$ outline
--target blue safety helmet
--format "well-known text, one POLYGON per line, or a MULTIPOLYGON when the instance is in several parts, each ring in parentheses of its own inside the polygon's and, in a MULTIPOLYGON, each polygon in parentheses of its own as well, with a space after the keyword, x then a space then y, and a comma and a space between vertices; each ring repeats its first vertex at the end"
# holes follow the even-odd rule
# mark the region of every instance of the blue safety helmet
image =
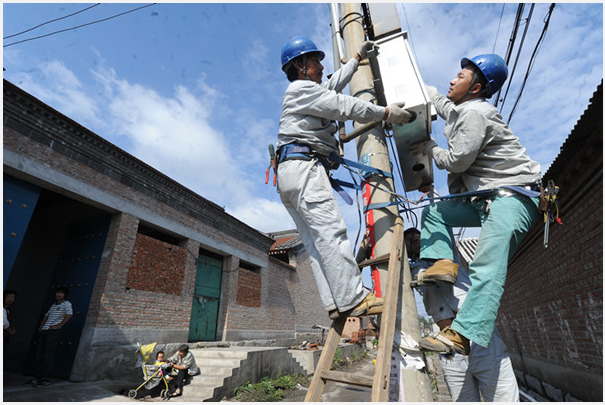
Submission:
POLYGON ((319 50, 313 42, 308 38, 304 36, 296 36, 289 40, 284 46, 282 50, 281 55, 282 70, 285 71, 286 66, 294 59, 299 56, 312 53, 318 53, 321 61, 325 57, 325 53, 319 50))
POLYGON ((487 98, 489 98, 500 89, 507 78, 508 74, 508 69, 503 59, 499 55, 493 54, 485 54, 483 55, 479 55, 471 59, 465 58, 461 59, 461 67, 464 68, 471 64, 478 68, 482 73, 487 82, 488 90, 487 98))

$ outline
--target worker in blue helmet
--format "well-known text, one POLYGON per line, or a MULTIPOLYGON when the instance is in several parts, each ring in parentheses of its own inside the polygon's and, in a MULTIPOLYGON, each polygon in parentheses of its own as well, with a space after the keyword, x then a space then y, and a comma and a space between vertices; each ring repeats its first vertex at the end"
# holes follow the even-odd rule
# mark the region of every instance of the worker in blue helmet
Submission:
POLYGON ((448 186, 451 194, 489 190, 497 190, 487 196, 442 201, 426 207, 422 212, 421 258, 434 263, 421 276, 421 281, 441 281, 456 283, 458 265, 453 262, 453 242, 449 228, 454 227, 482 227, 481 233, 469 271, 471 284, 467 297, 451 325, 445 328, 435 337, 424 338, 418 343, 425 349, 443 353, 454 351, 468 355, 471 341, 483 347, 488 347, 494 328, 506 277, 508 260, 526 234, 539 220, 537 191, 541 177, 540 165, 529 158, 526 150, 493 105, 486 100, 499 90, 507 78, 507 66, 498 55, 489 54, 461 60, 461 69, 449 85, 447 96, 440 94, 435 87, 427 86, 427 92, 438 113, 446 122, 444 132, 448 145, 447 149, 440 148, 433 139, 412 145, 411 151, 432 156, 437 168, 448 171, 448 186), (503 186, 519 186, 515 192, 507 191, 503 186))
POLYGON ((282 69, 286 74, 290 83, 284 95, 280 120, 277 148, 278 159, 277 186, 281 200, 294 221, 309 257, 324 309, 329 312, 329 318, 335 319, 341 316, 358 316, 365 313, 380 313, 384 301, 363 288, 360 272, 347 236, 347 230, 333 194, 329 176, 330 166, 330 155, 338 152, 338 143, 334 136, 338 128, 336 121, 354 120, 363 123, 383 120, 400 125, 407 122, 409 116, 399 105, 380 106, 340 93, 352 78, 361 60, 365 59, 372 43, 364 42, 357 53, 324 84, 322 84, 323 68, 321 62, 325 55, 309 38, 299 36, 293 38, 283 47, 281 57, 282 69))

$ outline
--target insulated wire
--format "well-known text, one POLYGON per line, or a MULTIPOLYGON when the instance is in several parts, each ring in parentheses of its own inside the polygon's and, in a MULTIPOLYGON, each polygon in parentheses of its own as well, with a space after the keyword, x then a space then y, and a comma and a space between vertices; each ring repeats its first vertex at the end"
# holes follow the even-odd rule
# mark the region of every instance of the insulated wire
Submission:
MULTIPOLYGON (((506 65, 508 66, 516 38, 524 6, 521 2, 518 7, 515 19, 515 22, 512 30, 504 60, 506 65)), ((501 87, 498 92, 497 96, 494 101, 494 106, 497 107, 501 92, 503 91, 501 87)))
POLYGON ((60 33, 68 31, 77 29, 83 27, 106 21, 141 9, 155 5, 157 3, 151 3, 125 12, 124 12, 102 19, 80 25, 74 27, 56 31, 51 33, 35 37, 30 38, 5 45, 2 46, 5 48, 14 45, 34 40, 46 37, 60 33))
POLYGON ((505 6, 506 3, 503 3, 501 14, 497 31, 492 52, 493 53, 495 53, 495 49, 497 41, 499 34, 499 32, 503 16, 503 14, 505 6))
POLYGON ((516 70, 517 65, 524 42, 529 26, 533 12, 534 7, 536 3, 532 3, 528 16, 526 20, 525 27, 515 60, 510 76, 508 78, 508 82, 504 97, 503 98, 502 103, 500 107, 500 113, 502 113, 503 109, 512 81, 512 79, 516 70))
POLYGON ((508 118, 507 125, 509 124, 516 110, 518 104, 523 92, 526 83, 529 75, 530 74, 534 64, 536 55, 540 48, 543 40, 547 31, 552 13, 554 9, 556 3, 552 3, 549 9, 547 16, 545 17, 544 26, 543 30, 530 59, 527 72, 525 76, 520 90, 514 105, 508 118))
POLYGON ((76 12, 65 16, 48 21, 31 28, 11 35, 2 38, 5 39, 11 38, 25 33, 26 33, 43 26, 47 24, 61 20, 78 14, 95 7, 101 4, 102 3, 97 3, 93 5, 76 12))
POLYGON ((408 35, 414 56, 416 59, 417 61, 418 59, 418 58, 416 54, 415 49, 412 38, 411 32, 411 28, 407 18, 407 14, 405 10, 405 7, 403 3, 401 3, 401 6, 403 10, 404 14, 404 18, 405 18, 408 30, 408 35))

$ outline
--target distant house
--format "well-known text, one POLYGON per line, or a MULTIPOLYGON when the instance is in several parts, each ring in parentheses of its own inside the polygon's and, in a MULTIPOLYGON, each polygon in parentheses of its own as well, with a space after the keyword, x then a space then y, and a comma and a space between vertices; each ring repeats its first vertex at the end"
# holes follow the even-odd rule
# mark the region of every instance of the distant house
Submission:
POLYGON ((305 334, 314 334, 313 324, 330 324, 326 313, 321 307, 316 285, 304 249, 286 247, 273 252, 274 238, 252 228, 225 212, 223 208, 195 193, 60 113, 4 79, 3 85, 4 287, 18 291, 19 301, 11 308, 18 332, 4 351, 5 371, 31 371, 36 330, 44 311, 50 306, 55 286, 68 285, 75 315, 63 329, 54 373, 75 380, 92 380, 100 378, 119 378, 121 369, 132 369, 135 343, 171 343, 258 340, 289 345, 305 334), (98 367, 100 358, 105 366, 98 367))

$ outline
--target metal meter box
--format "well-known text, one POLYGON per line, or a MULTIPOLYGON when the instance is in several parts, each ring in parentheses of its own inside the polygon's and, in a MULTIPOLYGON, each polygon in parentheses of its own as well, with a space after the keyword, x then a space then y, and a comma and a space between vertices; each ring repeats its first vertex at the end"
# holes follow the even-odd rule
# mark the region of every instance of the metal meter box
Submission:
POLYGON ((416 117, 413 122, 401 126, 393 125, 393 132, 405 187, 405 191, 413 191, 433 183, 432 159, 424 155, 412 155, 409 150, 409 145, 424 140, 430 139, 431 123, 436 117, 423 81, 411 51, 407 37, 407 32, 402 32, 377 40, 378 51, 374 61, 370 60, 375 78, 379 78, 379 85, 375 87, 384 94, 378 94, 378 99, 388 104, 405 101, 405 109, 415 113, 416 117))

